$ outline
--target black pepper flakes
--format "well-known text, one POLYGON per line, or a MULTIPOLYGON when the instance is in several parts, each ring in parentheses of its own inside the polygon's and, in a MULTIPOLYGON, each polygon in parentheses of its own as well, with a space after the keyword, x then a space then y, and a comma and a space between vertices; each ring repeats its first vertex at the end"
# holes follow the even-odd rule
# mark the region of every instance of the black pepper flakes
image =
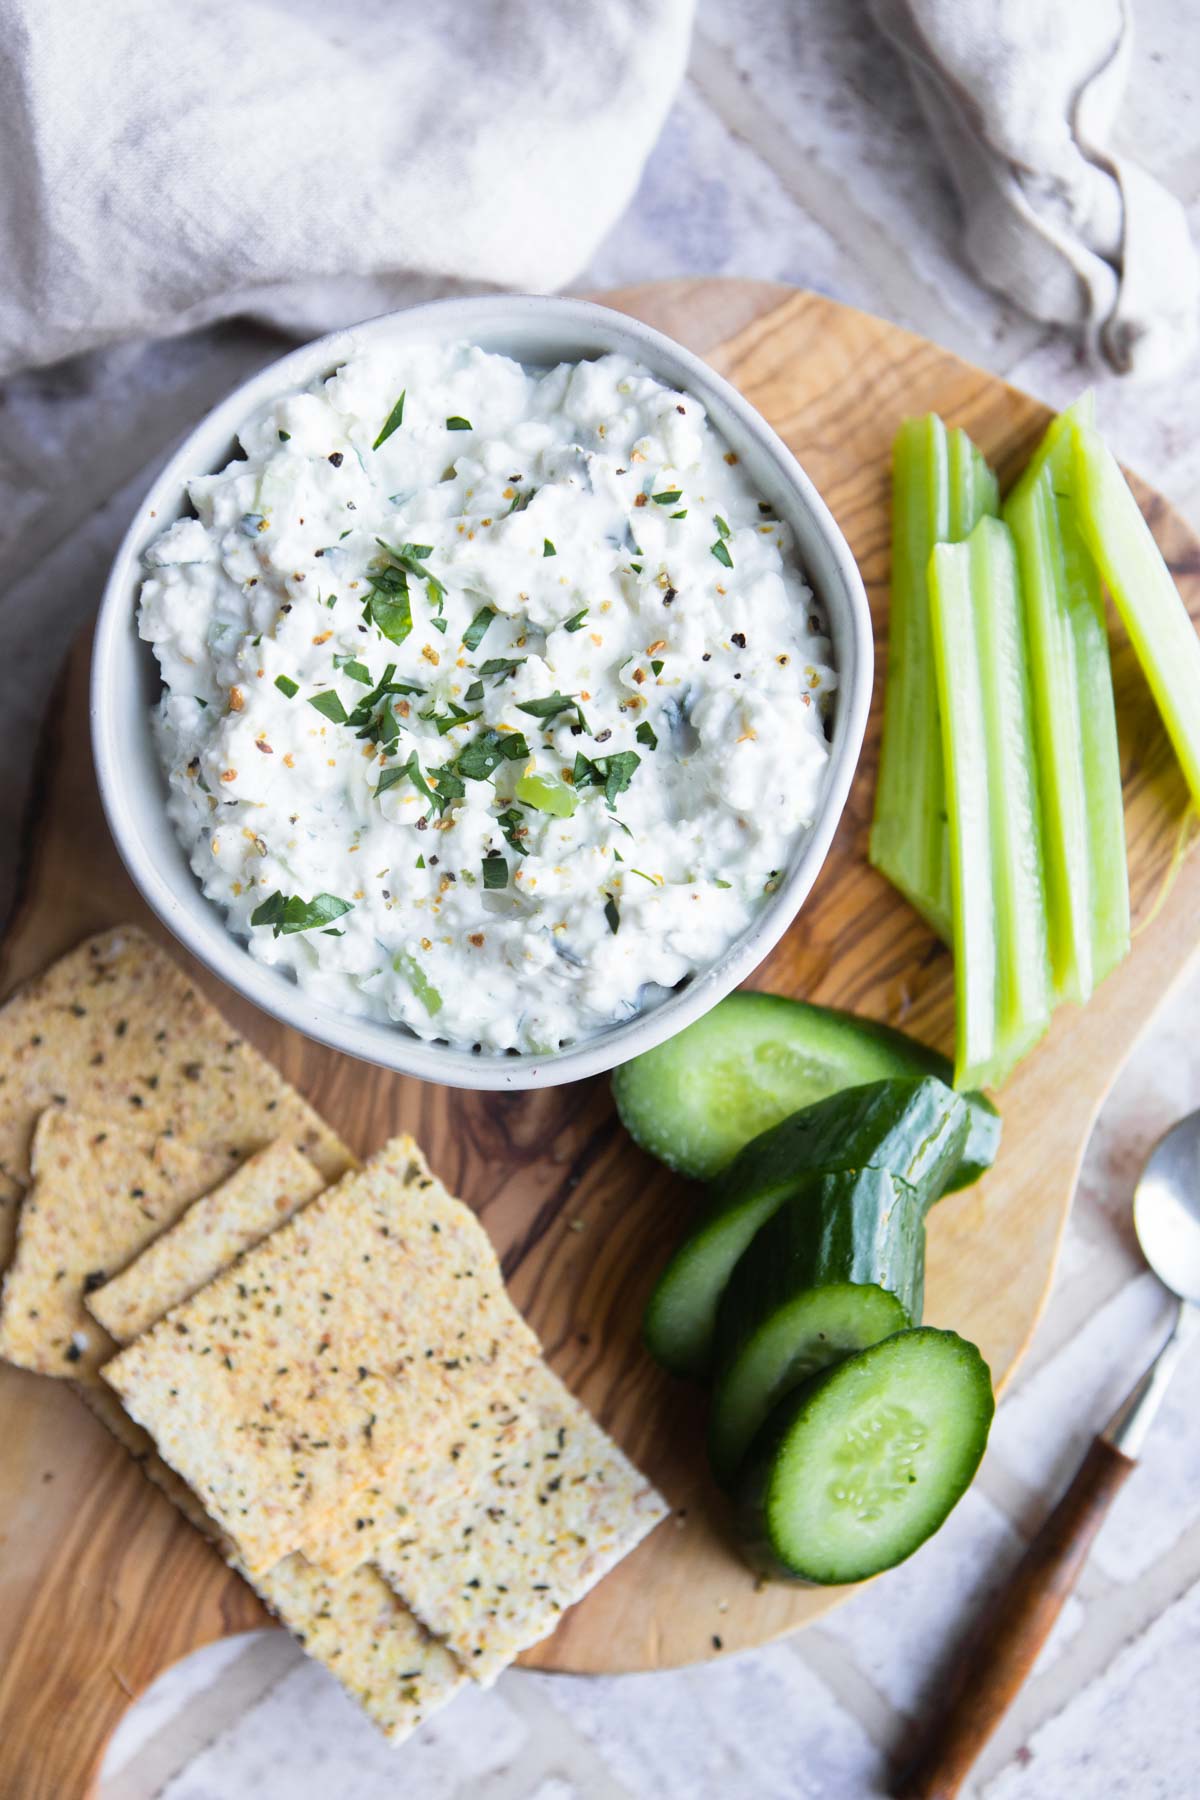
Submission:
POLYGON ((327 461, 334 467, 339 468, 342 464, 344 459, 342 452, 335 452, 329 454, 327 461))

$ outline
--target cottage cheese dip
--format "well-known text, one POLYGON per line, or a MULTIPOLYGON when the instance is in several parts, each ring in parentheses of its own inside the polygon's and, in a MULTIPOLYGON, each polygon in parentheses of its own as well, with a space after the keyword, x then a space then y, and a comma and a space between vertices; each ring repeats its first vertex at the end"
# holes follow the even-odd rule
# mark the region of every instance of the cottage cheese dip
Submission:
POLYGON ((304 990, 347 1011, 393 1020, 423 1037, 481 1049, 542 1054, 627 1019, 721 955, 752 921, 814 819, 827 765, 826 709, 835 682, 826 622, 796 562, 787 528, 753 489, 699 403, 619 354, 539 371, 472 345, 364 348, 328 379, 265 405, 239 433, 245 456, 187 486, 194 515, 172 525, 148 550, 139 627, 160 662, 165 689, 155 715, 173 822, 204 890, 261 962, 289 969, 304 990))

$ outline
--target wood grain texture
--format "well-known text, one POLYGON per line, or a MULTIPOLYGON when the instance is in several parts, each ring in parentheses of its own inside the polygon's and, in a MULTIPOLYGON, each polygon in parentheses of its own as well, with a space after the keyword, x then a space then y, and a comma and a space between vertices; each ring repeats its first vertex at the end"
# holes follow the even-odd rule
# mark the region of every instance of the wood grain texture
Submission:
POLYGON ((957 1663, 956 1679, 928 1736, 893 1789, 897 1800, 953 1800, 1030 1672, 1080 1574, 1089 1551, 1111 1505, 1136 1464, 1102 1437, 1096 1437, 1072 1482, 1027 1549, 1005 1588, 983 1615, 957 1663))
MULTIPOLYGON (((195 979, 361 1153, 402 1127, 415 1133, 442 1179, 477 1209, 502 1252, 511 1287, 563 1377, 661 1486, 677 1512, 524 1660, 542 1668, 587 1672, 667 1668, 764 1642, 808 1622, 837 1602, 842 1591, 757 1586, 727 1545, 723 1506, 704 1469, 702 1397, 657 1371, 639 1345, 640 1310, 692 1204, 688 1188, 635 1150, 615 1119, 606 1079, 526 1094, 473 1094, 436 1088, 345 1059, 273 1024, 194 965, 195 979)), ((58 1762, 39 1778, 37 1757, 57 1757, 56 1738, 41 1728, 56 1708, 95 1759, 129 1692, 189 1647, 260 1620, 257 1604, 104 1437, 71 1395, 0 1367, 0 1516, 4 1529, 0 1623, 0 1791, 57 1796, 80 1792, 79 1763, 58 1762)), ((1189 826, 1184 789, 1127 642, 1114 621, 1114 655, 1133 892, 1135 951, 1084 1012, 1064 1007, 1047 1039, 1004 1091, 1005 1140, 998 1166, 980 1186, 940 1203, 931 1222, 926 1317, 977 1340, 1000 1386, 1009 1378, 1043 1307, 1083 1147, 1099 1104, 1140 1031, 1192 957, 1200 908, 1200 857, 1167 876, 1189 826)), ((933 408, 972 434, 1006 479, 1018 468, 1049 416, 1036 402, 919 338, 828 300, 771 284, 671 282, 609 296, 610 302, 664 327, 727 374, 783 434, 820 488, 858 556, 870 594, 882 676, 887 622, 889 448, 901 416, 933 408)), ((950 957, 865 859, 879 730, 879 686, 861 768, 829 859, 797 922, 756 976, 754 985, 862 1011, 949 1049, 954 1029, 950 957)), ((29 876, 0 960, 0 991, 7 991, 92 929, 134 918, 165 940, 129 885, 101 819, 87 750, 86 649, 77 652, 51 716, 29 876)), ((1194 616, 1200 618, 1200 544, 1159 497, 1137 490, 1194 616)))

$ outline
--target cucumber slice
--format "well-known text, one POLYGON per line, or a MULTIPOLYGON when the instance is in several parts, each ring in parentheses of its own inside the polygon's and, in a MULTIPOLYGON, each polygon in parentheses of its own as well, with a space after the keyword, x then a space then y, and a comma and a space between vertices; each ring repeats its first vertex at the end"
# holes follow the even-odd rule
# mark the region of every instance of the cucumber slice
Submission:
POLYGON ((784 1201, 796 1198, 809 1183, 840 1169, 885 1168, 916 1190, 921 1212, 940 1191, 947 1173, 957 1166, 966 1134, 966 1113, 960 1098, 934 1077, 877 1083, 837 1094, 789 1118, 748 1145, 712 1189, 703 1216, 669 1261, 649 1300, 643 1326, 647 1348, 661 1364, 677 1375, 704 1376, 710 1367, 719 1302, 736 1264, 763 1225, 784 1201))
MULTIPOLYGON (((699 1020, 663 1044, 615 1070, 611 1083, 620 1118, 636 1143, 675 1170, 702 1179, 712 1179, 750 1141, 791 1114, 845 1088, 886 1078, 932 1074, 949 1084, 954 1076, 949 1060, 902 1033, 843 1012, 769 994, 742 991, 729 996, 699 1020)), ((970 1126, 962 1163, 947 1188, 966 1186, 994 1162, 1000 1135, 1000 1116, 981 1094, 969 1094, 970 1126)))
POLYGON ((717 1373, 712 1396, 709 1437, 710 1460, 718 1480, 728 1487, 763 1423, 781 1398, 825 1367, 921 1320, 924 1266, 924 1205, 919 1195, 881 1169, 830 1175, 775 1211, 738 1262, 719 1305, 714 1358, 717 1373))
POLYGON ((814 1584, 840 1584, 864 1580, 905 1560, 942 1525, 972 1480, 983 1455, 994 1410, 990 1371, 976 1347, 949 1331, 917 1328, 898 1333, 838 1364, 782 1403, 753 1449, 740 1492, 740 1528, 748 1560, 764 1572, 814 1584))

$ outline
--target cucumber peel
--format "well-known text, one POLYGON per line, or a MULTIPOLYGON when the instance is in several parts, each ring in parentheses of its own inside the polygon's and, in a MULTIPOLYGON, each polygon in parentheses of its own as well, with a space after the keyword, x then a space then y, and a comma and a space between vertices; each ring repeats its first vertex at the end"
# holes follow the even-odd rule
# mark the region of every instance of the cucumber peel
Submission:
POLYGON ((702 1376, 710 1369, 719 1302, 735 1267, 763 1225, 785 1201, 793 1200, 824 1175, 847 1169, 885 1168, 912 1188, 922 1213, 959 1162, 967 1131, 967 1110, 961 1098, 934 1077, 915 1080, 887 1081, 840 1093, 788 1119, 747 1146, 712 1189, 702 1216, 668 1262, 647 1304, 643 1330, 648 1350, 666 1368, 677 1375, 702 1376))
POLYGON ((728 1487, 763 1422, 784 1395, 832 1363, 920 1320, 923 1296, 925 1203, 916 1191, 880 1168, 826 1176, 777 1209, 737 1263, 719 1304, 709 1438, 710 1460, 718 1480, 728 1487))
POLYGON ((768 1421, 753 1448, 740 1486, 739 1527, 748 1561, 767 1574, 812 1584, 842 1584, 864 1580, 905 1560, 942 1525, 974 1477, 985 1448, 995 1407, 989 1371, 978 1349, 952 1332, 918 1327, 894 1335, 842 1361, 786 1399, 768 1421))

